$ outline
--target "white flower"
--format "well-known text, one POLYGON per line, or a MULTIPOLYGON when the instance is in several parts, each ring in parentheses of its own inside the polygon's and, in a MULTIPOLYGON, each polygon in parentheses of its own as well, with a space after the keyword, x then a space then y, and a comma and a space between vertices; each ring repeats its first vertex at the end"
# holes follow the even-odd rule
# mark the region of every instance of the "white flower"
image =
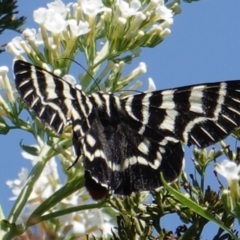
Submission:
POLYGON ((159 25, 163 28, 167 28, 173 24, 173 14, 172 10, 167 8, 164 3, 164 0, 158 0, 158 2, 157 7, 155 11, 157 15, 159 18, 160 19, 165 21, 159 25))
POLYGON ((22 37, 23 39, 32 40, 34 39, 36 34, 36 30, 35 29, 31 29, 27 28, 22 32, 22 37))
POLYGON ((39 8, 33 12, 33 18, 36 23, 40 24, 44 24, 47 18, 47 15, 52 12, 56 13, 56 15, 61 15, 63 20, 64 19, 66 18, 66 15, 69 10, 69 6, 73 5, 70 3, 65 6, 65 5, 62 1, 58 0, 54 0, 56 1, 47 4, 48 8, 39 8))
POLYGON ((130 3, 123 0, 119 0, 117 3, 119 6, 119 8, 121 12, 123 17, 126 18, 127 18, 136 14, 140 8, 141 6, 141 5, 140 1, 136 0, 134 0, 130 1, 130 3))
POLYGON ((47 13, 47 9, 45 8, 39 8, 33 12, 33 18, 35 22, 39 24, 43 24, 46 18, 47 13))
POLYGON ((236 206, 238 203, 240 199, 240 189, 239 185, 240 175, 240 165, 237 165, 235 162, 227 160, 225 160, 220 164, 216 164, 215 170, 220 174, 226 178, 228 182, 233 203, 236 206))
POLYGON ((72 20, 68 20, 68 23, 71 31, 74 36, 77 37, 84 34, 88 33, 91 29, 89 27, 89 23, 85 21, 79 21, 79 23, 76 23, 78 22, 74 19, 70 19, 72 20))
POLYGON ((84 13, 87 15, 92 17, 93 18, 99 13, 104 11, 105 8, 102 2, 102 0, 78 0, 79 5, 84 13))
POLYGON ((70 3, 66 5, 60 0, 54 0, 56 1, 47 4, 48 8, 54 10, 54 11, 59 13, 60 14, 65 18, 67 13, 68 10, 69 12, 69 7, 73 4, 71 3, 70 3))
POLYGON ((68 24, 66 20, 65 19, 65 14, 62 14, 62 11, 58 11, 54 8, 48 8, 50 9, 43 8, 39 8, 33 12, 33 18, 36 23, 44 25, 44 26, 47 30, 52 32, 55 33, 60 33, 64 30, 65 30, 68 24))
POLYGON ((158 14, 159 18, 166 20, 166 19, 171 18, 173 17, 173 13, 171 9, 168 9, 165 5, 164 0, 158 0, 156 11, 158 14))
POLYGON ((48 9, 50 10, 47 10, 46 17, 44 23, 45 28, 49 31, 53 32, 54 33, 60 33, 64 30, 65 30, 68 24, 67 22, 60 13, 56 12, 52 9, 48 9))
POLYGON ((6 53, 7 52, 13 53, 15 56, 19 55, 24 52, 24 50, 21 45, 21 41, 22 41, 24 40, 20 37, 16 37, 14 38, 13 38, 11 42, 8 43, 5 49, 6 53))
POLYGON ((216 171, 223 176, 228 180, 228 182, 232 180, 239 180, 240 178, 240 165, 237 165, 235 162, 227 160, 224 160, 221 164, 217 164, 215 168, 216 171))

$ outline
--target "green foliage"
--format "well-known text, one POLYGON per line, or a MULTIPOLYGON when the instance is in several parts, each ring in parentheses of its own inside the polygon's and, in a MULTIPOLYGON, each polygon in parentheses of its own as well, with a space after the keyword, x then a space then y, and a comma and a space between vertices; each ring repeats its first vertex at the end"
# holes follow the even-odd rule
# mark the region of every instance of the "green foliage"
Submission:
MULTIPOLYGON (((0 0, 0 36, 6 30, 13 30, 19 32, 21 31, 20 27, 23 25, 26 19, 26 17, 17 17, 14 15, 18 14, 17 7, 17 1, 15 0, 0 0)), ((0 53, 4 51, 3 49, 0 49, 0 53)), ((3 46, 2 44, 1 47, 3 46)))

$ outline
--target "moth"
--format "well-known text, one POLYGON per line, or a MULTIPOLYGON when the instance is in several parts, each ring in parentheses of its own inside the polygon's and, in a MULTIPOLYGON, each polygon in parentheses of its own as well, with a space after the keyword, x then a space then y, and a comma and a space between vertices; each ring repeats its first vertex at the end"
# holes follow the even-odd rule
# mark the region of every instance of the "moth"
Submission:
POLYGON ((74 86, 52 73, 24 61, 18 60, 14 62, 14 70, 16 87, 21 97, 29 108, 35 113, 37 117, 45 123, 59 135, 70 120, 72 125, 73 133, 72 141, 77 157, 84 155, 85 179, 85 185, 93 199, 98 200, 104 197, 109 191, 121 195, 129 195, 133 192, 137 192, 147 190, 151 191, 163 185, 160 178, 160 171, 167 182, 173 182, 179 175, 182 169, 184 154, 181 143, 188 145, 195 145, 201 149, 222 140, 240 125, 240 80, 233 81, 210 83, 188 86, 121 97, 101 92, 96 92, 88 95, 74 86))

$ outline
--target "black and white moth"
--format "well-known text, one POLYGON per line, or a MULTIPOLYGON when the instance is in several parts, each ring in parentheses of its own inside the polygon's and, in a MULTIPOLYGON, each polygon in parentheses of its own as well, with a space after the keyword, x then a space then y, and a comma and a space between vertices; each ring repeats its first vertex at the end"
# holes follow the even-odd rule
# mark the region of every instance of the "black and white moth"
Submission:
POLYGON ((160 178, 161 171, 166 182, 173 182, 179 175, 182 169, 184 154, 181 144, 183 142, 189 146, 193 144, 201 148, 211 145, 228 136, 240 124, 240 80, 202 84, 145 93, 123 97, 119 97, 112 94, 98 92, 88 95, 69 83, 49 72, 41 68, 17 59, 14 64, 16 87, 21 97, 30 109, 43 121, 58 134, 61 134, 67 122, 71 121, 73 132, 73 145, 78 158, 82 153, 84 157, 85 177, 86 187, 94 200, 102 199, 109 191, 121 195, 129 195, 133 192, 137 192, 145 190, 153 190, 162 185, 160 178))

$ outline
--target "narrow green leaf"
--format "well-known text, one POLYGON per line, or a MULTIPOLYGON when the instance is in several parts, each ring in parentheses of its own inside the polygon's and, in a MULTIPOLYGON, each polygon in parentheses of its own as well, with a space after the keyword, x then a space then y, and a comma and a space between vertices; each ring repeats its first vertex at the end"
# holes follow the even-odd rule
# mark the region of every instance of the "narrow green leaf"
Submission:
POLYGON ((218 219, 211 213, 207 210, 200 206, 196 203, 179 192, 177 191, 168 184, 167 183, 163 178, 162 173, 161 175, 161 180, 164 186, 170 193, 174 195, 175 198, 185 206, 186 206, 193 211, 199 215, 212 222, 216 224, 221 228, 229 233, 232 238, 237 240, 237 239, 229 229, 225 226, 223 222, 222 222, 218 219))

